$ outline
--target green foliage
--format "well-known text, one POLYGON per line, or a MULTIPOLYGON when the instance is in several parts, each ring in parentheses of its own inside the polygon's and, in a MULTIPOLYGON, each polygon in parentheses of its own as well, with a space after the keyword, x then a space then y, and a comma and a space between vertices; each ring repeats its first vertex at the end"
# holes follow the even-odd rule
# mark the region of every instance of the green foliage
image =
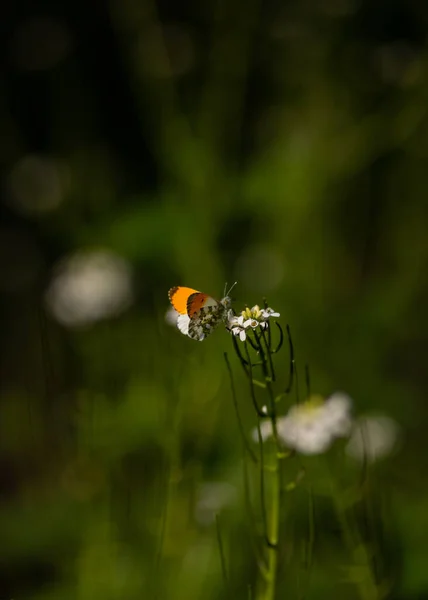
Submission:
MULTIPOLYGON (((1 597, 40 600, 231 598, 316 600, 331 597, 366 600, 428 595, 426 483, 424 473, 426 406, 426 277, 428 250, 426 231, 426 67, 424 20, 416 7, 402 8, 409 20, 402 19, 396 6, 331 2, 317 6, 230 2, 201 3, 182 7, 183 15, 148 2, 114 1, 108 4, 108 26, 85 6, 78 21, 106 29, 113 38, 115 64, 103 55, 96 67, 119 71, 121 84, 104 89, 100 80, 84 75, 97 35, 81 50, 78 25, 68 56, 37 71, 25 65, 28 36, 10 36, 9 95, 0 107, 3 136, 2 157, 7 169, 4 236, 0 250, 2 306, 2 386, 0 402, 0 434, 3 496, 0 508, 0 528, 3 533, 1 597), (264 405, 284 416, 292 403, 310 396, 304 365, 309 365, 311 391, 326 396, 343 389, 353 398, 355 415, 375 409, 393 417, 405 432, 396 453, 376 463, 352 463, 339 440, 323 457, 302 457, 269 440, 261 469, 260 446, 251 437, 264 405), (243 346, 237 359, 231 335, 220 329, 201 344, 180 335, 165 320, 170 286, 188 285, 219 297, 225 281, 236 281, 236 307, 261 303, 264 295, 280 313, 285 345, 272 357, 276 377, 267 356, 252 372, 243 346), (132 269, 133 303, 102 318, 77 326, 61 323, 44 298, 62 258, 105 248, 124 258, 132 269), (58 163, 61 198, 52 209, 39 210, 13 200, 14 165, 28 154, 46 155, 58 163), (42 78, 47 87, 49 125, 43 142, 32 144, 25 109, 27 97, 38 98, 42 78), (285 393, 291 368, 286 323, 293 333, 295 366, 292 390, 285 393), (118 95, 113 122, 101 110, 118 95), (265 480, 266 507, 259 496, 262 476, 265 480), (126 114, 136 112, 131 127, 126 114), (15 111, 7 107, 17 97, 15 111)), ((30 179, 30 201, 46 188, 30 179)), ((30 124, 37 130, 41 117, 35 112, 30 124)), ((57 47, 46 44, 46 56, 57 47)))

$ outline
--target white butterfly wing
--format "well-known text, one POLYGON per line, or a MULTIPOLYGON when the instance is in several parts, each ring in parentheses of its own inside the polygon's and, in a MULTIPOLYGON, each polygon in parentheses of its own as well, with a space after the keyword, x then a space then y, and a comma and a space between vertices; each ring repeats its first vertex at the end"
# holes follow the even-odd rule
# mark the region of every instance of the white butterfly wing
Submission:
POLYGON ((190 317, 186 314, 182 315, 179 315, 177 319, 177 326, 180 332, 184 334, 184 335, 188 335, 189 333, 189 329, 190 317))

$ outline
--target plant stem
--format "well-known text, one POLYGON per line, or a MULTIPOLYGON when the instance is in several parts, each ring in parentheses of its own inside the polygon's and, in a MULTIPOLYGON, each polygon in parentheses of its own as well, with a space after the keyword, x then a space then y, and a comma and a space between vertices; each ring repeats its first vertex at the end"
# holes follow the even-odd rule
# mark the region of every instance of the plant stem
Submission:
POLYGON ((276 588, 276 581, 278 554, 279 513, 280 505, 280 491, 279 468, 279 460, 276 446, 271 456, 273 460, 271 475, 271 508, 268 517, 268 538, 270 542, 268 549, 268 562, 265 592, 264 590, 263 600, 274 600, 276 588))

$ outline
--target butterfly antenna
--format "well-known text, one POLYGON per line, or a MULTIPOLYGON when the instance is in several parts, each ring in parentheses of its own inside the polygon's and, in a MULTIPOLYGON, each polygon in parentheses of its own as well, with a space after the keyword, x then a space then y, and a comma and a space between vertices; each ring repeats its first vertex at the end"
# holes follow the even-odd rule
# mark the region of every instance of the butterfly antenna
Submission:
MULTIPOLYGON (((234 287, 237 285, 237 281, 235 281, 233 285, 230 288, 227 293, 227 295, 225 292, 225 296, 229 296, 234 287)), ((227 284, 226 283, 225 290, 226 291, 227 284)))
POLYGON ((224 288, 224 290, 223 297, 227 296, 226 295, 226 293, 227 285, 228 285, 226 281, 224 288))

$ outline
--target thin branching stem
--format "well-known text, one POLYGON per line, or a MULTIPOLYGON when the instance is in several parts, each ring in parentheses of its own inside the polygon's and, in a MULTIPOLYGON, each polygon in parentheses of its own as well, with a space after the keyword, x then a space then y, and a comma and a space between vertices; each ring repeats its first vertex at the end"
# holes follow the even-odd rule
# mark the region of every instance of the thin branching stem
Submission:
MULTIPOLYGON (((274 321, 275 324, 279 330, 280 334, 280 339, 276 348, 271 350, 271 353, 274 354, 278 353, 279 351, 282 347, 284 339, 284 336, 282 328, 278 322, 276 321, 274 321)), ((271 328, 269 325, 269 332, 271 328)))
POLYGON ((259 350, 258 346, 255 344, 251 338, 251 336, 247 336, 246 340, 247 340, 255 351, 258 352, 259 350))
POLYGON ((235 351, 238 357, 246 375, 249 376, 249 373, 247 368, 249 363, 248 362, 242 355, 241 351, 240 351, 238 343, 235 337, 236 336, 232 336, 232 340, 234 348, 235 351))
MULTIPOLYGON (((250 527, 254 526, 255 518, 251 501, 251 497, 249 480, 246 457, 244 452, 243 463, 244 493, 246 510, 250 527)), ((250 533, 250 542, 253 549, 259 570, 265 579, 267 575, 267 565, 254 536, 250 533)))
POLYGON ((247 439, 242 421, 240 415, 237 401, 236 394, 232 371, 228 357, 227 353, 225 351, 224 356, 229 375, 233 403, 238 423, 239 430, 243 441, 244 447, 246 451, 250 456, 253 461, 257 463, 258 460, 247 439))
POLYGON ((271 541, 269 537, 269 531, 267 514, 265 494, 265 472, 264 449, 263 439, 261 433, 260 422, 258 421, 257 425, 258 439, 260 450, 260 471, 259 475, 260 477, 259 481, 260 485, 260 495, 262 518, 264 531, 264 535, 266 544, 269 548, 273 547, 273 543, 271 541))
POLYGON ((221 534, 220 525, 219 515, 217 514, 215 515, 217 534, 218 545, 219 551, 220 559, 222 574, 226 592, 228 592, 228 578, 226 566, 226 562, 225 558, 224 551, 221 534))
MULTIPOLYGON (((268 322, 267 325, 267 339, 268 337, 267 345, 269 349, 269 353, 272 353, 272 339, 271 330, 268 322)), ((268 308, 268 303, 266 298, 264 296, 263 301, 265 310, 269 309, 268 308)))
POLYGON ((303 600, 309 590, 311 570, 313 562, 313 555, 315 536, 315 525, 314 502, 312 486, 309 486, 308 491, 308 537, 305 548, 303 568, 305 572, 304 576, 303 589, 300 598, 303 600))
POLYGON ((248 347, 245 340, 244 345, 246 352, 248 365, 249 377, 250 391, 253 404, 257 414, 259 418, 263 418, 266 416, 263 412, 259 407, 256 399, 255 394, 253 378, 253 367, 249 353, 248 347))
POLYGON ((279 443, 277 430, 276 417, 276 412, 275 399, 273 390, 272 385, 272 379, 269 372, 268 365, 269 364, 264 351, 260 336, 254 330, 254 336, 256 340, 259 349, 259 353, 262 359, 262 369, 266 384, 269 396, 270 407, 269 414, 272 424, 273 435, 277 449, 279 448, 279 443))
MULTIPOLYGON (((269 337, 269 333, 266 335, 265 329, 261 329, 261 336, 265 344, 266 348, 269 365, 270 370, 270 374, 272 382, 276 382, 276 377, 272 359, 272 355, 270 345, 269 337)), ((268 333, 269 331, 270 333, 270 328, 268 326, 268 333)))
POLYGON ((299 404, 300 402, 299 380, 298 373, 296 366, 294 366, 295 387, 295 389, 296 404, 299 404))
POLYGON ((289 325, 286 326, 289 348, 290 359, 289 368, 289 379, 288 384, 286 388, 285 393, 287 396, 291 392, 293 384, 295 367, 294 347, 293 344, 289 325))

